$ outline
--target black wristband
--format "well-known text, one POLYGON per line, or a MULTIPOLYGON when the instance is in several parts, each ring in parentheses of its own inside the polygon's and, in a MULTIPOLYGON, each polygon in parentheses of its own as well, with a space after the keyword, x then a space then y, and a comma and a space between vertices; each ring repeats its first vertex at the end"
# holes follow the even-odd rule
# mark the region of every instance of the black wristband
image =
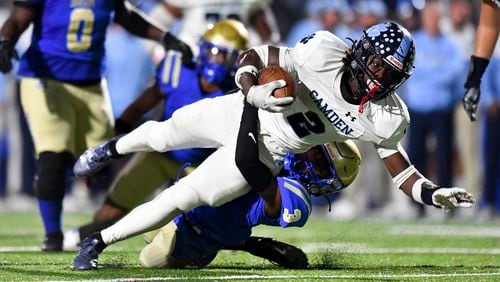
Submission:
POLYGON ((472 56, 471 56, 469 68, 467 77, 466 81, 464 85, 465 88, 470 88, 472 87, 479 88, 481 81, 481 79, 489 63, 488 59, 472 56))
POLYGON ((423 186, 426 184, 422 184, 421 197, 423 203, 428 205, 432 205, 436 206, 433 203, 432 196, 435 191, 440 188, 427 188, 423 186))
POLYGON ((132 125, 124 120, 120 118, 119 118, 115 120, 115 125, 114 127, 117 133, 121 134, 128 133, 132 130, 132 125))

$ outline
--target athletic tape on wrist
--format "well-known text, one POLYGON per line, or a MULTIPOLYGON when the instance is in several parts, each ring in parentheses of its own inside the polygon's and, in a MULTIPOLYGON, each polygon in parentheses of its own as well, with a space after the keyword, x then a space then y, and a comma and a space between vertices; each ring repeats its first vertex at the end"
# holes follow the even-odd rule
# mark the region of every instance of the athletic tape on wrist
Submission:
POLYGON ((393 181, 398 188, 413 174, 418 172, 416 168, 412 165, 411 165, 397 175, 393 178, 393 181))
POLYGON ((249 73, 254 76, 257 77, 258 73, 258 69, 255 66, 251 65, 247 65, 239 68, 238 69, 236 72, 235 77, 235 82, 238 88, 242 89, 242 87, 239 81, 243 73, 249 73))

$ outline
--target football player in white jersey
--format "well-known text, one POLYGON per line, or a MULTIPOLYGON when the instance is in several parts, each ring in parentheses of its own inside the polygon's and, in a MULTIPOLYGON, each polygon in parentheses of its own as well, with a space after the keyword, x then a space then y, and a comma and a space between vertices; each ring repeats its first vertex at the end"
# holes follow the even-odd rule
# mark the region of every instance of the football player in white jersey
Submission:
POLYGON ((250 46, 260 45, 264 42, 279 42, 280 38, 276 22, 269 6, 272 0, 210 0, 206 1, 192 0, 163 0, 158 3, 149 14, 153 21, 166 28, 171 28, 177 19, 183 19, 177 36, 183 41, 190 45, 195 53, 197 52, 197 44, 204 31, 216 22, 220 20, 229 19, 235 19, 243 22, 250 32, 251 36, 250 46), (251 23, 255 20, 255 24, 251 23))
POLYGON ((90 269, 95 269, 98 255, 107 245, 150 230, 165 220, 169 221, 181 212, 203 205, 219 206, 248 192, 251 188, 236 166, 234 159, 237 133, 239 128, 244 99, 259 109, 260 131, 258 136, 248 136, 258 141, 260 160, 275 174, 279 173, 286 152, 301 153, 315 145, 350 139, 357 139, 372 142, 377 149, 396 185, 416 201, 448 210, 460 207, 472 207, 474 197, 463 188, 445 188, 434 184, 419 173, 411 164, 399 142, 403 136, 409 121, 407 109, 403 102, 394 92, 411 74, 415 49, 411 34, 403 27, 391 21, 371 26, 350 48, 337 37, 326 31, 319 31, 302 39, 293 48, 266 46, 255 47, 240 55, 240 66, 234 78, 242 90, 234 94, 202 100, 177 110, 170 119, 162 122, 148 121, 128 134, 86 151, 77 161, 74 168, 75 175, 81 177, 91 175, 115 158, 137 151, 165 151, 193 147, 211 147, 217 149, 198 168, 152 200, 136 208, 115 224, 86 239, 77 257, 80 261, 86 259, 90 269), (282 79, 257 86, 257 70, 271 64, 277 64, 294 74, 298 85, 295 97, 276 98, 272 96, 272 90, 287 85, 282 79))

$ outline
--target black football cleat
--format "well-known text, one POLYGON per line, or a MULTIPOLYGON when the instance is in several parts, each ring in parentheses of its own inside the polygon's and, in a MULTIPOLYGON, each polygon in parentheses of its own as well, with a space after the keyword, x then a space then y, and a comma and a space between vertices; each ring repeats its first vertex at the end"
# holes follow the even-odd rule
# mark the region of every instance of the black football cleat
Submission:
POLYGON ((90 148, 85 151, 77 160, 73 168, 73 172, 75 176, 80 177, 86 177, 94 175, 96 173, 111 162, 112 159, 120 158, 117 154, 113 152, 111 148, 118 139, 118 137, 116 137, 96 147, 90 148))
POLYGON ((276 240, 271 238, 259 237, 253 237, 253 236, 245 240, 245 250, 253 255, 264 258, 279 266, 292 269, 303 269, 308 267, 308 260, 306 254, 300 249, 296 247, 276 240))
POLYGON ((80 249, 73 262, 73 270, 94 270, 98 268, 98 256, 102 251, 106 245, 101 241, 100 236, 95 235, 91 235, 83 240, 80 245, 80 249))
POLYGON ((50 233, 45 236, 41 249, 42 251, 47 252, 59 252, 63 250, 63 236, 62 232, 57 232, 53 233, 50 233))

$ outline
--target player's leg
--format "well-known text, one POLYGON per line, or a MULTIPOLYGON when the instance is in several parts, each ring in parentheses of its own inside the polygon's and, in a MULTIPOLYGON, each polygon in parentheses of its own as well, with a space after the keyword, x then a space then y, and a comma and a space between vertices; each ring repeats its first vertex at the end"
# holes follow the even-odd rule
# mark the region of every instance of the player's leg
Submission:
MULTIPOLYGON (((183 164, 168 158, 162 154, 154 152, 137 153, 119 173, 111 186, 105 201, 94 215, 93 222, 79 227, 76 231, 71 232, 77 232, 78 241, 71 243, 73 248, 80 242, 80 238, 85 238, 89 236, 93 233, 101 230, 111 225, 121 218, 128 212, 146 200, 156 189, 161 187, 168 180, 174 180, 183 164)), ((189 170, 186 169, 183 173, 189 170)))
POLYGON ((30 78, 21 78, 21 100, 24 111, 28 120, 37 155, 37 179, 35 186, 40 212, 45 229, 46 236, 42 250, 47 251, 60 251, 62 247, 61 218, 63 196, 64 198, 67 170, 72 166, 74 149, 74 136, 75 112, 71 100, 71 94, 67 92, 63 84, 55 81, 30 78))
POLYGON ((93 174, 101 169, 113 159, 129 153, 147 151, 154 151, 163 152, 171 150, 190 148, 218 148, 234 138, 237 134, 242 108, 243 95, 237 93, 210 99, 204 99, 178 109, 170 119, 162 122, 150 121, 146 122, 131 132, 117 139, 102 144, 97 147, 88 150, 78 158, 74 168, 75 176, 85 177, 93 174))
POLYGON ((83 241, 80 251, 74 261, 74 268, 82 270, 87 269, 95 269, 98 265, 90 263, 96 260, 99 252, 107 245, 156 228, 165 221, 170 221, 182 211, 187 211, 201 205, 219 206, 244 194, 249 190, 246 182, 234 163, 234 147, 221 147, 204 161, 197 169, 174 185, 165 190, 152 200, 137 207, 115 224, 101 231, 99 235, 92 236, 83 241))
POLYGON ((243 96, 236 93, 211 99, 204 99, 183 107, 174 112, 173 116, 168 120, 161 122, 148 121, 133 131, 119 139, 116 143, 116 151, 120 154, 126 154, 139 151, 156 151, 163 152, 176 149, 195 148, 216 148, 221 146, 234 138, 238 128, 243 104, 242 102, 243 96))
POLYGON ((210 239, 197 233, 193 230, 191 226, 185 223, 183 217, 180 217, 175 222, 171 222, 160 229, 148 244, 141 252, 139 259, 142 266, 150 268, 157 268, 161 267, 170 268, 199 267, 203 267, 210 263, 215 257, 218 250, 223 246, 210 239))

